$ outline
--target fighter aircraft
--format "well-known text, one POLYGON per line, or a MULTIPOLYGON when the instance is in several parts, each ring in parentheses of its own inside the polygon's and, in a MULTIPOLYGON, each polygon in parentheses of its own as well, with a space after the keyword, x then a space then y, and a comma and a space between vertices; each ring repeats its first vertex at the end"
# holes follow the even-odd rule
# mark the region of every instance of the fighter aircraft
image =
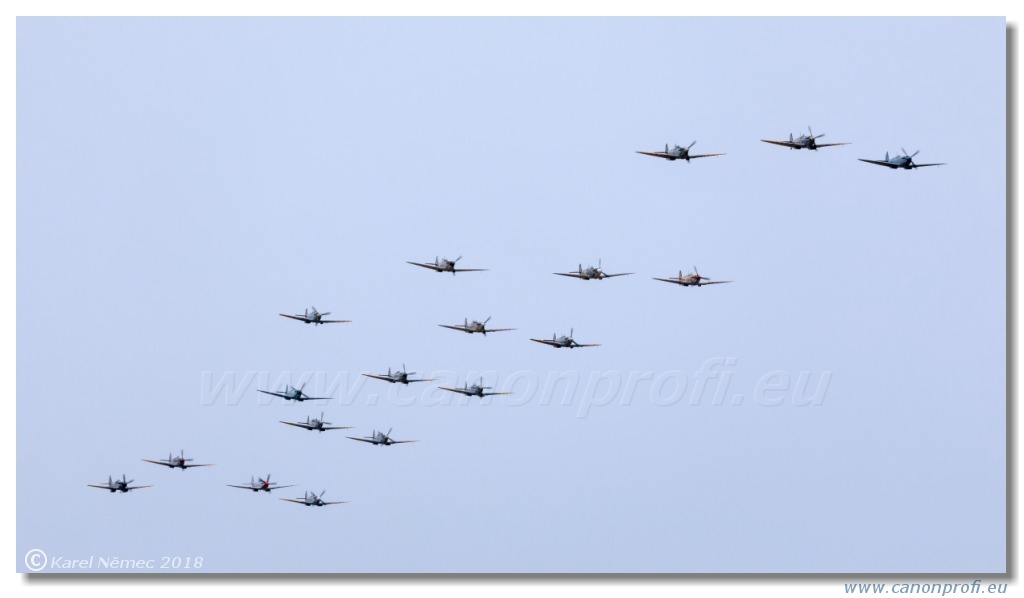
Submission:
POLYGON ((916 151, 910 155, 905 149, 901 148, 903 155, 897 155, 891 158, 887 152, 884 160, 857 159, 864 162, 884 166, 893 169, 911 169, 929 166, 945 165, 945 163, 915 164, 911 159, 918 154, 920 150, 916 151))
POLYGON ((326 491, 324 490, 318 495, 315 494, 308 491, 304 492, 304 497, 301 499, 295 499, 281 498, 280 500, 288 501, 306 506, 315 506, 319 507, 336 504, 343 504, 349 501, 335 501, 331 502, 321 500, 326 491))
POLYGON ((291 422, 279 420, 282 423, 289 425, 306 429, 311 431, 315 430, 321 432, 329 430, 344 429, 349 429, 352 427, 340 427, 328 426, 332 422, 323 421, 323 412, 322 411, 320 418, 311 418, 308 415, 306 422, 291 422))
POLYGON ((191 458, 184 458, 182 449, 180 457, 173 457, 170 453, 167 460, 157 460, 141 459, 144 461, 151 463, 170 467, 171 468, 179 468, 183 470, 194 467, 212 466, 212 464, 192 464, 187 462, 195 460, 191 458))
MULTIPOLYGON (((365 376, 393 383, 401 383, 407 385, 412 382, 422 382, 433 381, 436 379, 412 379, 407 376, 417 373, 404 371, 406 366, 403 363, 403 369, 392 373, 390 367, 387 374, 375 375, 377 374, 362 374, 365 376)), ((466 325, 468 328, 468 321, 466 325)))
POLYGON ((466 382, 463 388, 440 387, 441 389, 466 395, 467 396, 473 396, 482 397, 494 395, 506 395, 513 394, 510 392, 485 392, 486 389, 489 389, 493 387, 481 386, 482 379, 470 387, 466 382))
POLYGON ((486 271, 486 269, 478 269, 456 268, 455 265, 463 256, 460 256, 454 260, 449 260, 445 258, 438 259, 436 256, 434 263, 427 263, 407 262, 407 263, 434 270, 437 272, 450 272, 454 275, 456 272, 479 271, 486 271))
POLYGON ((135 480, 127 480, 125 475, 123 474, 122 480, 113 480, 112 476, 108 476, 108 481, 106 485, 100 485, 86 484, 89 486, 95 488, 107 490, 112 493, 117 492, 127 493, 128 492, 137 489, 152 487, 151 485, 137 486, 129 486, 135 480))
POLYGON ((320 397, 311 397, 305 394, 303 390, 306 384, 303 384, 302 388, 296 389, 289 385, 286 391, 280 392, 267 391, 258 389, 258 392, 283 398, 287 400, 301 401, 310 400, 330 400, 330 398, 320 397))
POLYGON ((595 268, 589 265, 587 269, 583 269, 580 263, 576 272, 560 273, 553 273, 561 276, 572 277, 584 280, 596 279, 600 280, 605 278, 630 275, 634 273, 628 273, 608 274, 603 272, 601 265, 601 261, 599 258, 599 266, 595 268))
POLYGON ((689 151, 697 141, 693 141, 688 147, 684 148, 676 144, 671 151, 666 143, 664 152, 656 152, 636 151, 638 153, 650 156, 663 158, 672 161, 682 159, 688 162, 692 159, 725 155, 724 153, 696 155, 691 155, 689 151))
POLYGON ((349 320, 324 320, 322 317, 328 315, 332 312, 319 312, 314 306, 309 310, 305 310, 303 315, 278 314, 281 316, 297 320, 308 324, 312 323, 316 325, 332 323, 349 323, 349 320))
POLYGON ((251 490, 254 492, 264 491, 269 493, 274 490, 291 487, 295 486, 293 485, 281 486, 274 482, 270 482, 270 475, 269 473, 266 479, 261 478, 255 479, 251 477, 250 485, 226 485, 230 487, 251 490))
POLYGON ((845 142, 822 144, 817 144, 816 139, 823 137, 825 134, 814 135, 809 125, 808 128, 808 135, 801 135, 795 139, 791 133, 788 141, 781 141, 761 139, 765 142, 795 149, 807 149, 816 150, 824 147, 846 145, 851 143, 845 142))
POLYGON ((575 341, 572 337, 573 333, 573 329, 570 330, 570 335, 558 337, 554 333, 551 340, 543 339, 531 339, 529 340, 558 348, 592 347, 596 346, 600 346, 600 344, 581 344, 575 341))
POLYGON ((387 434, 374 430, 370 437, 347 437, 351 439, 376 445, 381 445, 388 446, 394 444, 418 442, 415 440, 394 440, 390 438, 391 429, 390 428, 387 434))
POLYGON ((652 278, 655 280, 677 284, 683 286, 704 286, 712 284, 719 284, 733 282, 731 281, 712 281, 706 277, 699 275, 695 266, 693 273, 684 276, 680 269, 677 278, 652 278))
POLYGON ((474 320, 471 324, 468 319, 464 319, 464 325, 439 325, 439 326, 472 334, 477 332, 482 333, 485 337, 488 332, 511 331, 516 329, 507 328, 505 329, 488 329, 484 326, 491 318, 490 316, 482 322, 474 320))

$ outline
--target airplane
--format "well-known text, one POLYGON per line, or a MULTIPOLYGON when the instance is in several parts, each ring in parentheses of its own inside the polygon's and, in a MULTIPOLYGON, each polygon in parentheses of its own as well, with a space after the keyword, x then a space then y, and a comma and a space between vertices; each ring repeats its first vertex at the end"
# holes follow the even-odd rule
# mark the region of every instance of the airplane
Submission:
POLYGON ((391 429, 390 428, 387 434, 374 430, 370 437, 347 437, 351 439, 376 445, 381 445, 388 446, 394 444, 418 442, 415 440, 401 440, 397 441, 390 438, 391 429))
POLYGON ((352 321, 348 320, 324 320, 322 317, 328 315, 332 312, 319 312, 314 306, 309 310, 305 310, 303 315, 278 314, 281 316, 303 322, 307 324, 313 323, 315 325, 334 323, 348 323, 352 321))
POLYGON ((510 392, 485 392, 486 389, 490 389, 491 387, 481 385, 482 380, 470 387, 466 382, 463 388, 440 387, 441 389, 466 395, 467 396, 473 396, 482 397, 496 395, 506 395, 513 394, 510 392))
POLYGON ((911 159, 918 154, 920 150, 916 151, 910 155, 905 149, 901 148, 904 153, 903 155, 897 155, 891 158, 887 152, 884 160, 857 159, 864 162, 884 166, 893 169, 911 169, 929 166, 945 165, 945 163, 915 164, 911 159))
POLYGON ((486 271, 486 269, 478 269, 456 268, 455 265, 463 256, 460 256, 454 260, 449 260, 445 258, 438 259, 436 256, 434 263, 427 263, 407 262, 407 263, 434 270, 437 272, 451 272, 454 276, 456 272, 479 271, 486 271))
POLYGON ((123 474, 122 480, 113 480, 112 476, 108 476, 108 483, 105 485, 100 485, 86 484, 88 486, 100 489, 109 490, 110 493, 119 492, 126 493, 133 490, 151 487, 151 485, 137 486, 129 486, 135 480, 126 480, 126 475, 123 474))
POLYGON ((762 139, 763 142, 774 144, 795 149, 807 149, 816 150, 823 147, 846 145, 851 144, 847 142, 843 142, 824 144, 817 144, 816 139, 823 137, 825 134, 814 135, 809 125, 808 128, 808 135, 801 135, 795 139, 791 133, 788 141, 779 141, 762 139))
POLYGON ((629 275, 634 273, 626 273, 610 274, 604 273, 601 267, 601 261, 599 258, 599 266, 595 268, 589 265, 587 269, 583 269, 580 263, 576 272, 562 273, 553 273, 562 276, 578 278, 584 280, 596 279, 600 280, 606 278, 629 275))
POLYGON ((269 493, 274 490, 291 487, 295 485, 280 486, 276 483, 270 481, 270 475, 269 473, 266 479, 258 478, 258 482, 251 477, 250 485, 226 485, 230 487, 251 490, 254 492, 264 491, 269 493))
POLYGON ((170 453, 167 460, 157 460, 141 459, 144 461, 151 463, 170 467, 171 468, 179 468, 183 470, 193 467, 213 466, 210 464, 190 464, 189 461, 195 460, 191 458, 184 458, 182 449, 180 457, 173 457, 170 453))
POLYGON ((666 143, 664 152, 655 152, 637 151, 637 153, 650 156, 663 158, 672 161, 682 159, 688 162, 692 159, 725 155, 724 153, 714 154, 692 155, 688 152, 697 141, 693 141, 688 147, 684 148, 676 144, 671 151, 666 143))
POLYGON ((581 344, 575 341, 572 337, 573 333, 573 329, 570 330, 570 335, 558 337, 554 333, 551 340, 543 339, 531 339, 529 340, 558 348, 592 347, 596 346, 600 346, 600 344, 581 344))
POLYGON ((322 397, 311 397, 305 394, 303 390, 306 384, 303 384, 302 388, 297 389, 289 385, 287 386, 287 390, 283 392, 266 391, 258 389, 258 392, 283 398, 287 400, 301 401, 310 400, 331 400, 330 398, 322 397))
MULTIPOLYGON (((406 366, 403 363, 403 370, 399 370, 392 373, 390 368, 388 369, 388 373, 379 375, 373 374, 362 374, 365 376, 386 381, 392 383, 401 383, 407 385, 412 382, 422 382, 433 381, 436 379, 412 379, 407 376, 417 373, 404 371, 406 366)), ((468 327, 468 321, 466 326, 468 327)))
POLYGON ((282 423, 293 426, 303 428, 310 431, 315 430, 321 432, 329 430, 342 429, 349 429, 352 427, 337 427, 329 426, 330 422, 323 421, 323 413, 322 411, 320 418, 314 418, 310 419, 308 415, 306 422, 290 422, 279 420, 282 423))
POLYGON ((733 282, 731 281, 712 281, 706 277, 699 275, 695 266, 694 273, 688 274, 684 276, 681 270, 680 270, 677 278, 652 278, 655 280, 677 284, 683 286, 704 286, 712 284, 719 284, 733 282))
POLYGON ((315 506, 319 507, 336 504, 343 504, 349 501, 335 501, 331 502, 321 500, 326 491, 324 490, 319 495, 306 491, 302 499, 295 499, 281 498, 280 500, 288 501, 306 506, 315 506))
POLYGON ((439 325, 439 326, 472 334, 477 332, 482 333, 485 337, 488 332, 511 331, 517 329, 506 328, 508 329, 486 329, 485 325, 491 318, 490 316, 482 322, 474 320, 472 323, 468 323, 468 319, 464 319, 464 325, 439 325))

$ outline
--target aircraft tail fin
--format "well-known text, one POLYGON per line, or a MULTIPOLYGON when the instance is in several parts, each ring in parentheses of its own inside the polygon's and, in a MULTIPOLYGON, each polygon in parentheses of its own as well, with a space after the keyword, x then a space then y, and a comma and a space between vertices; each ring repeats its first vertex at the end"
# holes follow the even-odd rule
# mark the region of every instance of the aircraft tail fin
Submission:
POLYGON ((889 155, 888 150, 886 153, 885 160, 888 161, 889 159, 889 155))

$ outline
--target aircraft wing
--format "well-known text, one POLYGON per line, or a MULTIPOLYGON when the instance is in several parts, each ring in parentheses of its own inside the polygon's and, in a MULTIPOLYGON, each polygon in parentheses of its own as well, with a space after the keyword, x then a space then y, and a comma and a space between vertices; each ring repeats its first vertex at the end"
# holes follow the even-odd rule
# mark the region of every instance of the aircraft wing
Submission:
POLYGON ((314 426, 308 425, 304 423, 296 422, 291 422, 279 420, 281 424, 282 423, 293 426, 298 427, 309 430, 315 429, 314 426))
POLYGON ((271 391, 267 391, 259 390, 258 388, 258 392, 287 399, 291 399, 291 395, 271 391))
POLYGON ((572 272, 574 273, 554 273, 552 274, 563 276, 576 278, 583 279, 588 278, 583 275, 582 274, 577 272, 572 272))
POLYGON ((701 286, 716 284, 720 284, 729 283, 733 281, 702 281, 698 283, 700 287, 701 286))
POLYGON ((184 464, 183 468, 202 467, 207 466, 213 466, 213 464, 191 464, 185 463, 187 464, 184 464))
POLYGON ((365 374, 365 373, 361 375, 373 378, 390 382, 394 383, 398 381, 393 378, 385 375, 365 374))
POLYGON ((165 461, 161 461, 145 459, 142 459, 143 461, 155 464, 171 467, 175 467, 175 465, 173 465, 165 461))
POLYGON ((143 485, 139 486, 130 487, 132 486, 130 486, 125 489, 131 491, 129 490, 142 489, 152 487, 152 485, 143 485))
POLYGON ((511 331, 515 330, 517 329, 506 328, 504 329, 485 329, 486 332, 492 332, 511 331))
POLYGON ((832 143, 820 144, 816 143, 814 147, 821 148, 825 147, 836 146, 848 145, 851 143, 847 142, 840 142, 838 143, 832 143))
POLYGON ((435 271, 440 272, 444 271, 443 269, 434 264, 421 263, 411 262, 407 262, 407 263, 434 270, 435 271))
POLYGON ((577 348, 586 347, 594 347, 601 346, 601 344, 583 344, 575 343, 573 346, 577 348))
POLYGON ((374 440, 366 438, 352 437, 346 437, 355 440, 369 443, 373 444, 377 444, 379 443, 374 440))
POLYGON ((867 163, 879 165, 888 167, 894 169, 898 167, 894 164, 886 161, 881 160, 861 159, 857 159, 867 163))
POLYGON ((444 387, 438 387, 441 389, 450 391, 462 394, 469 396, 473 396, 473 393, 469 392, 465 389, 454 388, 444 387))
POLYGON ((500 395, 509 395, 514 393, 508 392, 483 392, 484 397, 485 396, 500 395))
POLYGON ((634 274, 635 273, 619 273, 615 274, 603 274, 602 278, 607 278, 614 277, 630 275, 634 274))
POLYGON ((532 341, 556 347, 560 347, 562 346, 553 341, 544 339, 535 339, 531 338, 532 341))
POLYGON ((417 440, 413 440, 393 441, 394 440, 390 441, 390 444, 411 443, 418 442, 417 440))
POLYGON ((116 489, 118 488, 114 487, 113 488, 108 485, 99 485, 87 484, 87 486, 100 489, 108 490, 118 490, 116 489))
POLYGON ((464 326, 454 325, 439 325, 439 326, 455 330, 466 332, 474 332, 474 331, 464 326))
POLYGON ((675 157, 670 155, 663 152, 656 152, 636 151, 636 153, 655 157, 664 158, 666 159, 670 157, 675 157))
POLYGON ((352 321, 348 320, 325 320, 321 319, 319 322, 320 324, 337 323, 349 323, 352 321))
POLYGON ((761 141, 768 143, 782 146, 791 148, 800 149, 804 148, 805 146, 794 143, 787 141, 782 141, 770 140, 762 139, 761 141))
POLYGON ((711 157, 725 155, 725 153, 717 153, 713 154, 690 155, 689 158, 692 159, 707 157, 711 157))
MULTIPOLYGON (((333 399, 326 397, 312 397, 302 394, 298 398, 293 400, 300 401, 308 401, 325 400, 329 401, 333 399)), ((287 398, 289 397, 284 397, 287 398)))
MULTIPOLYGON (((266 491, 270 492, 271 491, 286 488, 293 487, 296 485, 287 485, 283 486, 275 485, 267 488, 266 491)), ((241 486, 235 486, 238 487, 243 487, 241 486)), ((262 488, 259 490, 263 490, 262 488)))
POLYGON ((308 323, 312 321, 308 318, 301 316, 287 314, 278 314, 281 316, 308 323))
POLYGON ((344 504, 350 501, 323 501, 319 504, 325 506, 327 505, 342 504, 344 504))
MULTIPOLYGON (((412 379, 406 378, 406 382, 410 383, 417 382, 425 382, 434 381, 437 379, 426 379, 428 378, 420 379, 412 379)), ((488 330, 489 333, 492 330, 488 330)))
POLYGON ((453 268, 453 272, 459 272, 480 271, 487 271, 487 269, 480 269, 458 268, 453 268))
POLYGON ((653 278, 654 280, 667 282, 677 284, 683 284, 678 280, 680 279, 671 279, 657 278, 653 278))
POLYGON ((251 490, 260 490, 259 486, 254 488, 250 485, 233 485, 229 484, 225 486, 236 488, 251 490))
POLYGON ((916 168, 931 166, 934 166, 945 165, 945 163, 938 163, 920 164, 916 164, 916 163, 913 165, 915 169, 916 168))
POLYGON ((326 426, 320 429, 325 430, 337 430, 346 429, 350 429, 353 427, 333 426, 326 426))
POLYGON ((304 499, 297 499, 281 498, 280 500, 292 502, 297 504, 306 505, 311 503, 307 503, 304 499))

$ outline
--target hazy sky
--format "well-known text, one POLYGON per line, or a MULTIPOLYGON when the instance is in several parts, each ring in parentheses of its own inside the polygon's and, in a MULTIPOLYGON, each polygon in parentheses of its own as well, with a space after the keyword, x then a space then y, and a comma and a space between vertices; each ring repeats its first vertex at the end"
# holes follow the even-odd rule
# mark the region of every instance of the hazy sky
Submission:
POLYGON ((1005 23, 1004 19, 23 19, 18 19, 17 567, 30 548, 68 559, 203 557, 203 572, 1001 572, 1005 570, 1005 209, 1005 23), (809 127, 825 141, 853 143, 808 153, 762 143, 809 127), (898 172, 856 161, 902 151, 948 166, 898 172), (439 382, 401 388, 359 375, 403 365, 439 382), (683 164, 633 153, 697 141, 693 151, 727 154, 683 164), (483 401, 436 389, 479 379, 515 394, 483 401), (694 268, 730 284, 683 289, 651 280, 694 268), (309 394, 334 397, 327 403, 287 403, 256 392, 306 382, 309 394), (312 305, 353 323, 314 328, 280 317, 312 305), (607 272, 636 272, 632 276, 588 283, 551 275, 600 261, 607 272), (404 263, 458 256, 481 273, 438 274, 404 263), (122 473, 154 488, 117 496, 86 487, 122 473), (492 316, 491 325, 518 329, 481 338, 437 327, 492 316), (181 451, 212 467, 181 472, 141 462, 181 451), (389 429, 419 443, 378 448, 344 438, 389 429), (267 474, 292 487, 267 496, 225 487, 267 474), (281 424, 320 414, 353 430, 315 434, 281 424), (527 340, 570 330, 589 349, 556 350, 527 340), (349 504, 315 509, 284 503, 306 489, 349 504))

